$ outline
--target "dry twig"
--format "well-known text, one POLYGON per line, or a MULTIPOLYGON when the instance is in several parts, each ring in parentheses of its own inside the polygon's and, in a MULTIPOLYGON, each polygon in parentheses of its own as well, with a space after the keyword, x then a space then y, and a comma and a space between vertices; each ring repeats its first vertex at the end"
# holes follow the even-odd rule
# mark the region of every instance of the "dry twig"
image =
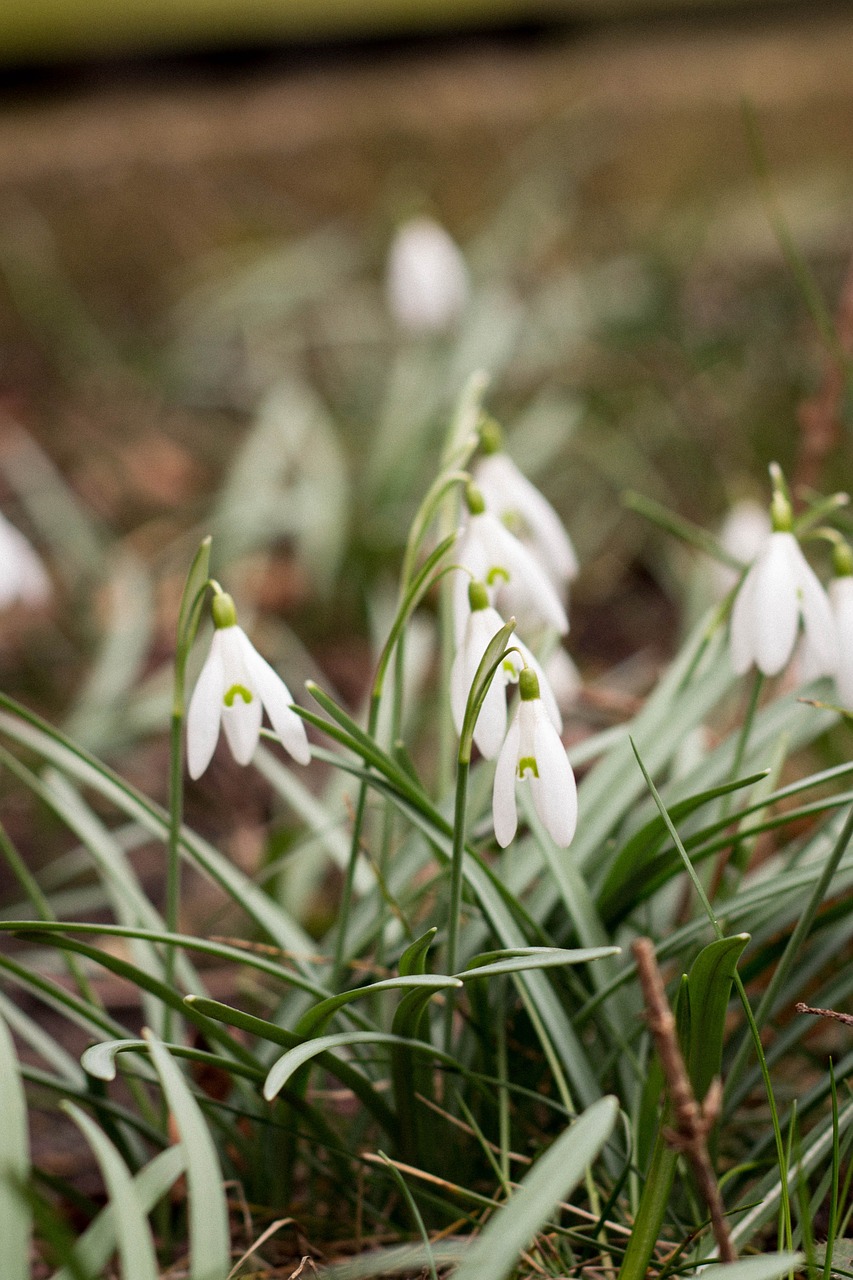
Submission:
POLYGON ((712 1229, 722 1262, 737 1261, 737 1256, 726 1221, 722 1199, 708 1150, 707 1137, 719 1106, 719 1082, 714 1082, 702 1106, 695 1098, 678 1042, 675 1019, 669 1005, 651 939, 639 938, 632 945, 644 998, 648 1023, 666 1080, 676 1129, 665 1133, 666 1140, 686 1157, 691 1166, 699 1188, 708 1206, 712 1229))

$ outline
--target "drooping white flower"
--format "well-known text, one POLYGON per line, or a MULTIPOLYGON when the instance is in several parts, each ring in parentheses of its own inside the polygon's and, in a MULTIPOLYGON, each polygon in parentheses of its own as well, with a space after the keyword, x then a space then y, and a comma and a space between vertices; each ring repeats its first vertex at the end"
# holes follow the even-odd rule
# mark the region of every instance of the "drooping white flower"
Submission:
POLYGON ((730 648, 732 664, 737 675, 745 673, 753 663, 766 677, 780 673, 791 658, 801 622, 803 627, 805 661, 812 675, 833 674, 837 665, 837 647, 835 623, 827 594, 807 562, 793 533, 784 528, 770 534, 755 561, 747 573, 735 599, 731 617, 730 648))
POLYGON ((836 684, 841 705, 846 709, 853 710, 853 574, 846 573, 831 580, 829 587, 829 597, 835 621, 838 645, 838 660, 835 674, 836 684))
POLYGON ((210 762, 222 727, 234 758, 241 765, 249 764, 258 744, 264 707, 282 744, 298 763, 307 764, 310 758, 310 750, 303 722, 292 708, 293 699, 287 687, 270 665, 258 653, 236 621, 232 598, 222 593, 213 600, 214 632, 210 650, 192 695, 187 716, 187 744, 188 770, 193 779, 199 778, 210 762))
POLYGON ((492 595, 492 602, 500 613, 534 619, 564 635, 569 629, 568 619, 558 592, 548 575, 531 552, 512 534, 495 514, 486 508, 482 496, 474 486, 468 486, 469 516, 457 543, 455 554, 459 564, 468 572, 455 574, 454 591, 454 612, 457 648, 461 645, 469 612, 468 583, 472 579, 485 582, 492 595))
POLYGON ((470 292, 469 273, 462 253, 448 232, 433 219, 421 216, 405 222, 397 231, 389 253, 386 274, 386 294, 389 308, 394 319, 401 328, 413 333, 441 332, 451 326, 466 306, 470 292))
POLYGON ((507 454, 498 451, 485 454, 476 462, 473 473, 475 482, 484 495, 487 508, 498 516, 533 553, 561 594, 578 573, 578 561, 573 545, 556 511, 531 481, 527 479, 507 454))
MULTIPOLYGON (((772 531, 772 523, 766 507, 751 499, 744 499, 734 504, 721 525, 718 536, 721 546, 732 556, 746 565, 751 564, 758 556, 772 531)), ((739 571, 727 565, 715 560, 712 567, 712 578, 715 595, 720 600, 737 585, 739 571)))
MULTIPOLYGON (((498 755, 506 730, 506 685, 517 681, 522 668, 527 665, 537 674, 546 711, 557 732, 562 731, 562 721, 558 705, 542 668, 530 650, 515 636, 511 642, 513 648, 497 668, 482 705, 473 733, 474 741, 482 755, 488 760, 498 755)), ((489 603, 485 585, 481 582, 471 582, 468 591, 470 610, 467 619, 463 641, 456 653, 450 675, 451 708, 457 732, 461 733, 468 699, 478 667, 491 640, 504 627, 504 621, 489 603)))
POLYGON ((51 582, 41 558, 24 535, 0 513, 0 607, 5 607, 18 601, 30 605, 42 604, 49 598, 51 591, 51 582))
POLYGON ((577 819, 577 792, 573 771, 558 733, 551 722, 540 697, 538 679, 533 671, 525 668, 519 678, 521 700, 498 758, 493 787, 493 820, 496 839, 501 847, 506 848, 514 838, 517 828, 516 785, 527 783, 530 787, 535 809, 546 830, 559 847, 568 847, 574 835, 577 819))

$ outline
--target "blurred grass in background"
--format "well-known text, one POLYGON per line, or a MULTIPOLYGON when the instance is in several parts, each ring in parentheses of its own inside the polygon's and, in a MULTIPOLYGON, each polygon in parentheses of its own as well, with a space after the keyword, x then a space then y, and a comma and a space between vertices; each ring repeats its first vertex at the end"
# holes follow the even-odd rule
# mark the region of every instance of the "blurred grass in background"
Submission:
MULTIPOLYGON (((851 250, 853 19, 846 12, 780 8, 739 21, 661 22, 505 39, 486 37, 298 53, 282 50, 246 61, 89 64, 45 80, 8 79, 0 114, 0 387, 3 508, 51 552, 64 594, 50 627, 5 626, 2 651, 4 685, 116 747, 162 723, 177 583, 199 534, 215 531, 219 573, 230 573, 273 630, 284 617, 351 700, 361 693, 387 572, 433 461, 449 408, 472 369, 490 370, 489 407, 508 429, 510 447, 564 515, 584 564, 574 603, 571 649, 591 677, 641 650, 652 664, 670 649, 688 559, 672 543, 619 505, 623 490, 635 487, 700 522, 714 522, 739 495, 764 493, 771 458, 796 474, 801 446, 797 408, 821 381, 827 346, 778 238, 781 224, 807 267, 827 318, 834 312, 851 250), (394 330, 381 287, 386 252, 398 221, 423 210, 439 218, 463 246, 475 286, 470 307, 453 333, 416 341, 394 330), (744 119, 743 100, 750 102, 770 183, 759 174, 744 119), (125 691, 143 681, 133 712, 118 714, 125 691)), ((828 488, 850 486, 844 449, 834 450, 819 481, 828 488)), ((289 628, 271 646, 289 657, 296 642, 289 628)))

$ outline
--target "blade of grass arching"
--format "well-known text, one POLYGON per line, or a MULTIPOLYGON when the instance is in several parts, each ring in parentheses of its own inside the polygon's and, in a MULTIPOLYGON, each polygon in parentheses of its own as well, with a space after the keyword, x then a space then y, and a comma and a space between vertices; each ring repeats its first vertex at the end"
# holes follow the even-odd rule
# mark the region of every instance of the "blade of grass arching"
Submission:
MULTIPOLYGON (((99 1006, 89 1004, 68 992, 61 984, 38 973, 34 968, 19 964, 10 957, 0 953, 0 970, 5 970, 17 984, 37 994, 39 998, 90 1034, 117 1037, 127 1034, 127 1028, 101 1010, 99 1006)), ((21 926, 17 925, 13 932, 20 933, 21 926)))
POLYGON ((421 990, 429 996, 439 991, 458 988, 461 984, 457 978, 441 975, 417 974, 381 980, 331 996, 315 1005, 300 1018, 293 1028, 294 1034, 300 1037, 311 1038, 317 1035, 327 1026, 330 1019, 341 1009, 352 1002, 364 998, 371 998, 377 993, 394 990, 421 990))
MULTIPOLYGON (((39 717, 0 692, 0 731, 25 746, 29 747, 83 785, 91 788, 160 840, 167 841, 169 832, 168 814, 89 753, 75 745, 39 717)), ((265 893, 208 843, 186 828, 181 829, 181 850, 213 881, 279 946, 295 955, 297 963, 308 973, 312 967, 298 957, 314 955, 313 941, 282 908, 273 903, 265 893)))
POLYGON ((481 1280, 485 1275, 491 1280, 506 1280, 514 1270, 518 1256, 576 1186, 580 1182, 610 1136, 618 1113, 618 1104, 615 1098, 607 1096, 600 1099, 579 1116, 535 1163, 509 1202, 494 1214, 479 1237, 466 1251, 453 1280, 481 1280))
MULTIPOLYGON (((128 981, 138 989, 154 996, 163 1004, 190 1017, 207 1037, 222 1044, 237 1060, 249 1063, 253 1061, 251 1055, 240 1043, 223 1031, 218 1024, 201 1016, 196 1009, 188 1009, 181 994, 146 971, 114 955, 68 937, 54 934, 51 944, 58 948, 66 948, 93 961, 128 981)), ((26 930, 21 930, 18 936, 42 939, 40 934, 28 934, 26 930)), ((123 1038, 123 1029, 119 1030, 118 1038, 123 1038)))
POLYGON ((30 1159, 26 1100, 13 1041, 4 1021, 0 1018, 0 1115, 2 1119, 0 1130, 0 1240, 2 1244, 4 1280, 30 1280, 30 1239, 32 1228, 32 1216, 22 1192, 30 1173, 30 1159))
POLYGON ((228 1209, 218 1155, 204 1115, 167 1048, 150 1032, 143 1032, 160 1079, 171 1116, 177 1127, 185 1157, 189 1229, 189 1280, 221 1280, 230 1270, 231 1257, 228 1209))
POLYGON ((159 1271, 152 1236, 136 1194, 132 1175, 114 1146, 94 1121, 74 1103, 64 1102, 62 1107, 83 1133, 97 1160, 114 1214, 115 1241, 124 1280, 158 1280, 159 1271))
MULTIPOLYGON (((99 1080, 110 1082, 116 1078, 117 1070, 115 1059, 120 1052, 135 1052, 147 1055, 148 1041, 136 1037, 119 1040, 100 1042, 87 1048, 81 1057, 81 1062, 87 1074, 99 1080)), ((173 1057, 180 1057, 205 1066, 212 1066, 218 1069, 253 1080, 263 1079, 265 1072, 261 1066, 251 1066, 246 1063, 237 1063, 223 1055, 178 1044, 166 1044, 166 1048, 173 1057)))
POLYGON ((63 920, 46 922, 19 920, 0 921, 0 932, 27 933, 34 937, 44 935, 45 942, 56 934, 90 934, 122 938, 139 938, 154 945, 169 945, 211 956, 237 966, 265 974, 286 986, 293 986, 319 1000, 327 998, 330 993, 325 987, 271 959, 261 951, 195 936, 137 927, 63 920))
MULTIPOLYGON (((141 1213, 147 1216, 183 1173, 185 1166, 184 1152, 179 1145, 174 1145, 159 1153, 133 1177, 133 1189, 141 1213)), ((102 1272, 116 1247, 115 1204, 108 1203, 78 1239, 75 1246, 75 1257, 85 1275, 96 1275, 102 1272)), ((49 1280, 73 1280, 72 1273, 66 1265, 52 1274, 49 1280)))
POLYGON ((426 1053, 432 1059, 448 1068, 464 1073, 464 1068, 457 1059, 425 1041, 411 1039, 380 1031, 353 1031, 322 1036, 295 1045, 274 1062, 267 1075, 263 1092, 268 1101, 273 1099, 304 1064, 315 1059, 328 1058, 320 1063, 343 1081, 340 1062, 331 1051, 359 1045, 382 1045, 426 1053), (335 1064, 329 1067, 326 1061, 330 1061, 335 1064))
MULTIPOLYGON (((785 948, 784 952, 763 992, 754 1015, 756 1026, 760 1029, 779 992, 791 973, 837 871, 839 865, 853 835, 853 809, 852 807, 830 855, 826 860, 785 948)), ((745 1035, 728 1073, 728 1080, 732 1085, 736 1083, 745 1063, 749 1040, 745 1035)))
MULTIPOLYGON (((239 1029, 263 1040, 291 1049, 300 1046, 300 1042, 294 1033, 272 1023, 208 998, 196 998, 189 995, 184 1002, 189 1006, 198 1005, 198 1011, 207 1018, 216 1020, 239 1029)), ((385 1130, 393 1136, 396 1129, 396 1117, 370 1078, 350 1063, 331 1054, 321 1057, 318 1065, 332 1074, 357 1097, 385 1130)), ((316 1045, 318 1041, 308 1041, 308 1045, 316 1045)))

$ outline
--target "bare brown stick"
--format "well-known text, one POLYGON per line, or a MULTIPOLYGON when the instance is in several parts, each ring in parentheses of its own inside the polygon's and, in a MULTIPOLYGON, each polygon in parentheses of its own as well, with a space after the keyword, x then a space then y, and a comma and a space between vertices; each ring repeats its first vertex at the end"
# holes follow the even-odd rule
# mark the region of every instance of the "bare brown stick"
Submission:
MULTIPOLYGON (((822 466, 827 456, 840 441, 842 434, 841 414, 848 368, 835 351, 826 350, 822 380, 815 394, 800 404, 798 411, 800 430, 799 448, 793 478, 794 489, 800 491, 820 488, 822 466)), ((853 352, 853 260, 852 258, 842 288, 835 324, 839 351, 848 358, 853 352)))
POLYGON ((835 1020, 847 1025, 853 1025, 853 1015, 840 1012, 832 1009, 810 1006, 801 1002, 796 1004, 795 1008, 797 1013, 802 1014, 807 1014, 835 1020))
POLYGON ((696 1101, 678 1042, 675 1019, 669 1004, 651 940, 647 938, 637 938, 632 946, 645 1003, 647 1020, 666 1080, 675 1129, 664 1133, 665 1139, 689 1161, 701 1193, 708 1207, 712 1229, 721 1259, 725 1262, 737 1261, 737 1256, 725 1216, 723 1202, 708 1151, 707 1138, 718 1110, 720 1097, 719 1082, 714 1082, 703 1105, 696 1101))

